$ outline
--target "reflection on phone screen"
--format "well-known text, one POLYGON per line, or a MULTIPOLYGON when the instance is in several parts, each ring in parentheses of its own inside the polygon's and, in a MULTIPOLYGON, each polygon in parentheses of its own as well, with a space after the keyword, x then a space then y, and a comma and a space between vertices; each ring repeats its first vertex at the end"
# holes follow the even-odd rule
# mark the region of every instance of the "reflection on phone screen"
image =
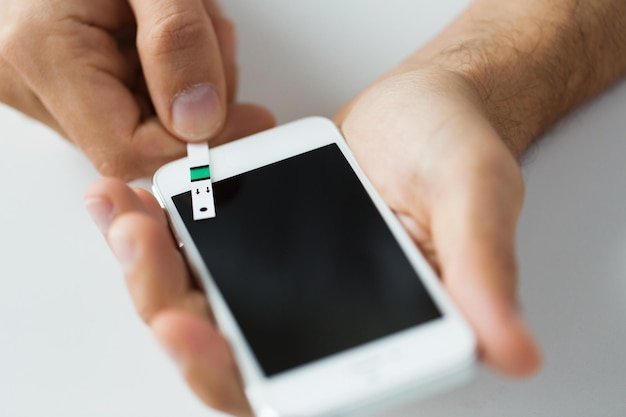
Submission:
POLYGON ((310 362, 441 317, 440 312, 422 285, 419 278, 337 145, 332 144, 216 183, 214 183, 217 218, 193 222, 190 192, 174 196, 173 200, 211 274, 266 375, 271 376, 310 362))

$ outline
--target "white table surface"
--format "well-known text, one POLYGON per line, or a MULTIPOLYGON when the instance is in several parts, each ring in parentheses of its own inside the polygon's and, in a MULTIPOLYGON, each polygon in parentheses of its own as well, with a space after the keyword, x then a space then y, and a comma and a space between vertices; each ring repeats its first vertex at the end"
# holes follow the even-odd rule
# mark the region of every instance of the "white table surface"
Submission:
MULTIPOLYGON (((98 175, 79 152, 46 128, 5 107, 0 107, 0 188, 2 192, 0 214, 0 417, 208 416, 215 415, 196 400, 133 311, 118 267, 82 206, 82 192, 98 175)), ((527 183, 527 196, 518 234, 521 271, 521 298, 527 317, 542 346, 546 365, 535 378, 513 382, 482 368, 472 383, 412 406, 393 415, 510 417, 547 416, 626 416, 626 221, 626 83, 622 83, 570 116, 527 155, 522 164, 527 183)), ((413 2, 407 0, 347 1, 307 1, 267 0, 260 2, 233 0, 225 7, 240 27, 241 99, 267 104, 282 122, 313 114, 331 116, 337 108, 377 76, 441 29, 469 1, 413 2)))

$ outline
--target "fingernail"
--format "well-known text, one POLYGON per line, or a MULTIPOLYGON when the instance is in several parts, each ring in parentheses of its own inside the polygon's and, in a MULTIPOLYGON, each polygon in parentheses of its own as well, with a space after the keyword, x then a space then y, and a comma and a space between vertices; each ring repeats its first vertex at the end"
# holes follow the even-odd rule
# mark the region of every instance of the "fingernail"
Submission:
POLYGON ((126 230, 120 227, 114 227, 110 228, 107 238, 110 247, 121 266, 124 271, 128 271, 134 266, 135 260, 135 255, 136 251, 132 240, 126 230))
POLYGON ((184 91, 175 97, 172 108, 173 127, 176 133, 184 139, 191 140, 197 140, 208 139, 214 132, 220 123, 221 117, 221 103, 214 86, 211 84, 201 84, 184 91))
POLYGON ((104 234, 106 234, 113 218, 113 204, 108 199, 98 198, 93 198, 85 201, 85 206, 92 219, 100 231, 104 234))

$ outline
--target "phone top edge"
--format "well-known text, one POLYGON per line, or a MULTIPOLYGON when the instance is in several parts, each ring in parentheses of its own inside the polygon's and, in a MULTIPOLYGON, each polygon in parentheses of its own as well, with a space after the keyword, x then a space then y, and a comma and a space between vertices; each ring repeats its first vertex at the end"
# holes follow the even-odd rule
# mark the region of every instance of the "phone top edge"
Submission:
MULTIPOLYGON (((322 145, 338 142, 346 143, 336 125, 329 119, 319 116, 312 116, 297 120, 212 148, 211 155, 212 181, 216 182, 253 169, 293 156, 306 152, 322 145), (237 155, 241 157, 236 159, 232 156, 237 155), (273 146, 265 146, 272 142, 273 146)), ((161 194, 174 195, 188 191, 188 178, 187 156, 168 163, 159 168, 152 177, 153 187, 158 184, 156 188, 162 190, 161 194)))

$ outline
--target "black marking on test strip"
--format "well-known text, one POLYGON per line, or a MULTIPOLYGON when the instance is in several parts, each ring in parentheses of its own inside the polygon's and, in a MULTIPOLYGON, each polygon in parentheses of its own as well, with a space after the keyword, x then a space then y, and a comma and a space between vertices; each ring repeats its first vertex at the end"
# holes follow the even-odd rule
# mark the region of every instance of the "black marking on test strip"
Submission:
MULTIPOLYGON (((199 188, 196 188, 196 194, 198 195, 202 192, 200 192, 199 188)), ((207 185, 206 189, 206 193, 210 193, 210 189, 207 185)))

